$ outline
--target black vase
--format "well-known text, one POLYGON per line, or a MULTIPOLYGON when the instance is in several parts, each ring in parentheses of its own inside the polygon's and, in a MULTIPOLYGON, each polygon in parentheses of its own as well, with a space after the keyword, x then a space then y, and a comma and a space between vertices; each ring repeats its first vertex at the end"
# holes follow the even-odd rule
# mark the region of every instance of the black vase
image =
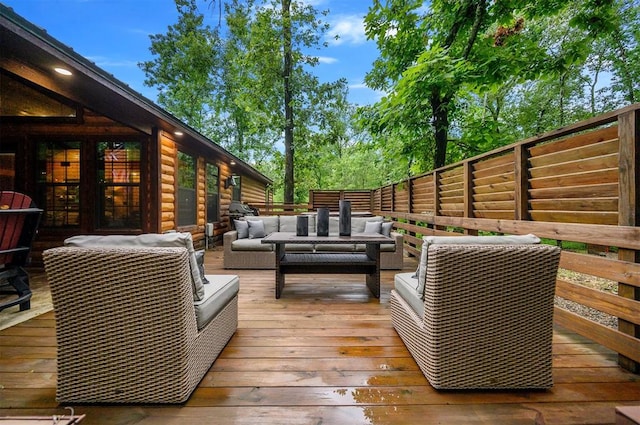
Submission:
POLYGON ((318 208, 317 213, 317 222, 316 226, 317 228, 317 236, 328 236, 329 232, 329 208, 318 208))
POLYGON ((296 225, 296 235, 299 236, 308 236, 308 216, 304 216, 300 215, 301 216, 297 216, 296 225))
POLYGON ((347 200, 339 200, 339 232, 340 236, 351 236, 351 202, 347 200))

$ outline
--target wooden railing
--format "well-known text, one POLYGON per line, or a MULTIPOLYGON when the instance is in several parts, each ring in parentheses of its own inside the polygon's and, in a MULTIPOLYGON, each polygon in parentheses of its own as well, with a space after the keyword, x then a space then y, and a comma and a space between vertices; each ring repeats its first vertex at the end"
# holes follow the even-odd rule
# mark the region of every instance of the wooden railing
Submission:
POLYGON ((617 281, 617 295, 594 289, 559 278, 557 282, 557 296, 618 318, 618 330, 558 307, 555 312, 555 322, 618 352, 620 365, 637 373, 640 365, 640 149, 640 103, 623 109, 609 113, 457 163, 377 189, 372 192, 372 211, 394 220, 396 228, 405 233, 405 251, 418 257, 423 235, 432 235, 501 233, 514 234, 533 233, 551 243, 579 243, 589 247, 600 246, 605 256, 563 250, 560 268, 584 275, 617 281))

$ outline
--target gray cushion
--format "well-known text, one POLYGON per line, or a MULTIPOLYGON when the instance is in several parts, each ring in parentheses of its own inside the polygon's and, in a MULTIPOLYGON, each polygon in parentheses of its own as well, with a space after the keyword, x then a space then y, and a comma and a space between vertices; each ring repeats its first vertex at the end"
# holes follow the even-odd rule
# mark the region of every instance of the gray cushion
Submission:
POLYGON ((197 326, 199 330, 203 328, 232 300, 239 290, 239 277, 236 275, 207 275, 207 279, 211 283, 205 286, 205 293, 202 300, 194 302, 197 326))
POLYGON ((329 219, 329 234, 333 234, 338 235, 339 233, 339 218, 334 216, 330 216, 329 219))
POLYGON ((264 222, 261 220, 248 220, 249 234, 249 239, 257 239, 265 237, 265 233, 264 222))
POLYGON ((391 236, 391 232, 393 227, 393 222, 383 222, 381 225, 381 232, 384 236, 389 237, 391 236))
POLYGON ((394 282, 394 287, 397 292, 411 307, 421 319, 424 315, 424 302, 421 295, 415 289, 417 285, 417 279, 413 277, 413 273, 400 273, 395 275, 394 282))
POLYGON ((430 245, 439 244, 453 244, 457 245, 462 244, 474 244, 483 245, 488 244, 493 245, 516 244, 536 244, 540 242, 539 238, 532 234, 526 235, 487 236, 427 236, 423 237, 423 242, 421 256, 418 271, 418 279, 416 290, 421 294, 423 294, 426 277, 426 273, 428 258, 428 249, 430 245))
POLYGON ((185 247, 189 253, 189 262, 192 279, 192 285, 194 300, 202 300, 204 296, 204 285, 200 273, 193 243, 192 236, 190 233, 172 232, 170 233, 158 234, 126 235, 108 235, 104 236, 90 235, 80 235, 69 238, 64 241, 65 246, 85 247, 119 246, 136 247, 185 247))
POLYGON ((297 216, 280 216, 279 221, 279 231, 282 232, 291 232, 295 233, 297 229, 297 216))
POLYGON ((251 239, 247 238, 245 239, 237 239, 231 243, 231 249, 234 251, 273 251, 273 244, 265 244, 261 243, 262 239, 251 239))
POLYGON ((362 233, 366 233, 381 234, 382 230, 382 222, 380 221, 368 221, 365 223, 364 232, 362 233))
POLYGON ((252 218, 251 219, 255 220, 259 219, 264 222, 264 226, 265 236, 275 232, 279 232, 279 224, 280 216, 261 216, 252 218))
POLYGON ((352 233, 361 233, 365 232, 365 227, 367 222, 382 221, 383 217, 379 216, 365 217, 352 216, 351 223, 352 233))
POLYGON ((205 251, 203 250, 200 250, 196 251, 196 260, 198 265, 198 269, 200 273, 200 276, 203 282, 203 284, 208 284, 209 282, 206 277, 204 267, 204 259, 205 251))
POLYGON ((248 222, 244 220, 234 220, 234 226, 236 230, 238 235, 238 239, 240 239, 247 238, 249 235, 248 222))

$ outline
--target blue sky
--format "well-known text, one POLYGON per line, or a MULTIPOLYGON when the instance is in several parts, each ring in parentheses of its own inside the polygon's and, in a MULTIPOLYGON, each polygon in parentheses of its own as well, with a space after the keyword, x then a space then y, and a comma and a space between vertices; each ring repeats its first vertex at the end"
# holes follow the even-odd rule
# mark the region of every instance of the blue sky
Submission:
MULTIPOLYGON (((144 74, 136 64, 151 59, 149 34, 166 33, 168 26, 177 22, 178 14, 173 0, 0 0, 4 4, 26 19, 45 30, 54 37, 134 89, 152 100, 156 99, 155 89, 144 86, 144 74)), ((365 40, 363 18, 370 6, 371 0, 304 0, 320 10, 329 10, 330 14, 325 18, 331 25, 327 40, 330 46, 317 52, 321 63, 312 70, 323 81, 334 81, 340 78, 346 78, 349 85, 349 101, 358 104, 369 104, 378 100, 381 94, 366 88, 363 83, 365 74, 369 71, 377 55, 375 42, 365 40), (339 35, 339 40, 332 39, 335 34, 339 35)), ((218 22, 209 6, 210 1, 198 0, 201 12, 210 19, 213 26, 218 22)))

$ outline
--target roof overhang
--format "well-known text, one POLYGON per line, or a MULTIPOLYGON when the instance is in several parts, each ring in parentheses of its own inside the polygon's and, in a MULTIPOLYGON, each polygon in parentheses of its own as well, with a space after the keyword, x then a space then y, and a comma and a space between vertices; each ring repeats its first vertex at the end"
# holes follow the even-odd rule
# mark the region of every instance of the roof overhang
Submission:
POLYGON ((45 30, 39 28, 15 13, 12 9, 0 4, 0 67, 16 75, 64 97, 95 112, 149 135, 153 134, 155 130, 170 133, 181 132, 180 142, 200 149, 222 159, 226 163, 235 163, 234 169, 257 180, 266 184, 272 184, 271 180, 237 157, 184 123, 148 99, 74 51, 47 34, 45 30), (61 76, 55 72, 53 68, 62 66, 74 73, 72 78, 61 76))

